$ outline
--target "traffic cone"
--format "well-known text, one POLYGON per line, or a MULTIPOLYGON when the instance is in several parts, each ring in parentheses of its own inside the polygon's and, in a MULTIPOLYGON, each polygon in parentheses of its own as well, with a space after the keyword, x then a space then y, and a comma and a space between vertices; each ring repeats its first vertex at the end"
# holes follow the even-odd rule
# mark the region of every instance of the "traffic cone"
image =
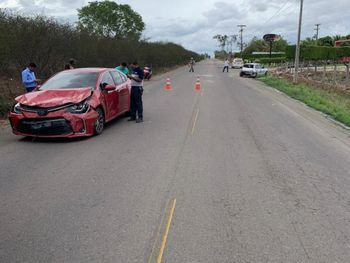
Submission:
POLYGON ((167 78, 165 88, 166 91, 171 91, 172 89, 170 81, 170 78, 167 78))
POLYGON ((200 92, 201 90, 201 85, 199 77, 198 76, 195 84, 195 91, 200 92))

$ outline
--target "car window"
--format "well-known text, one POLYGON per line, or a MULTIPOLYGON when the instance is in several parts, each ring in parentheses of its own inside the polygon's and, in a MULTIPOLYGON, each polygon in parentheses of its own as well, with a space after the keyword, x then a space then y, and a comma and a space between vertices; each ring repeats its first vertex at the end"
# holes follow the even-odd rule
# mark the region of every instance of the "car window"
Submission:
POLYGON ((128 78, 127 77, 125 74, 121 73, 120 74, 124 82, 126 82, 128 78))
POLYGON ((257 64, 259 65, 255 65, 256 70, 257 69, 261 69, 261 65, 257 64))
POLYGON ((97 79, 98 73, 70 71, 64 71, 57 74, 48 80, 41 86, 39 90, 62 89, 87 88, 85 87, 95 88, 97 79))
POLYGON ((115 83, 117 84, 115 85, 120 85, 126 81, 122 78, 122 75, 124 74, 121 74, 117 71, 112 71, 110 72, 113 78, 115 83))
POLYGON ((114 81, 110 73, 109 72, 105 72, 102 77, 101 80, 100 84, 104 86, 109 85, 115 85, 114 81))
POLYGON ((242 66, 245 68, 249 68, 249 66, 250 65, 246 64, 242 66))

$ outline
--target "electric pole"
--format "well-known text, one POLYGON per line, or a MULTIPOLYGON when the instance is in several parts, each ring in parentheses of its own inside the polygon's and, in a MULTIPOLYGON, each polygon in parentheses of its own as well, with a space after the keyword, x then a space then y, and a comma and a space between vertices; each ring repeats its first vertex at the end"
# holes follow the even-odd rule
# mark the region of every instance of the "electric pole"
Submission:
POLYGON ((316 33, 315 36, 316 40, 316 44, 318 42, 319 28, 321 24, 315 24, 316 28, 315 29, 316 33))
POLYGON ((245 25, 238 25, 239 28, 240 26, 240 31, 239 29, 240 35, 241 44, 240 42, 241 49, 241 53, 240 51, 241 57, 242 58, 244 57, 242 56, 243 50, 243 29, 247 26, 245 25))
POLYGON ((300 48, 300 44, 301 32, 302 22, 303 4, 303 0, 300 0, 300 8, 299 21, 298 32, 296 48, 295 57, 295 66, 293 79, 293 83, 296 84, 298 83, 298 74, 299 66, 300 48))

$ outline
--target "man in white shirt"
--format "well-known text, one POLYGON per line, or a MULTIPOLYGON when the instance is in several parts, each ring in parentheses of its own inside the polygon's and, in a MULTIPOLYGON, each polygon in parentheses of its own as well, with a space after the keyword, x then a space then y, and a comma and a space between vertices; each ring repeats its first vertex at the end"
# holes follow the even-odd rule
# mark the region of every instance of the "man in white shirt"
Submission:
POLYGON ((226 58, 224 62, 224 65, 223 72, 225 72, 225 68, 228 73, 229 71, 229 60, 226 58))

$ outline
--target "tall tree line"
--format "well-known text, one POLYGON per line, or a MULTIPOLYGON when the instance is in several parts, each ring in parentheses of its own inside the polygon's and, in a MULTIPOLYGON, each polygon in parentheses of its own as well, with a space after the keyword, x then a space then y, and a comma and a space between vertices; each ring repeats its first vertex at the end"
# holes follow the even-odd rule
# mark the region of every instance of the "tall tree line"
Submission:
MULTIPOLYGON (((143 29, 143 25, 141 22, 141 30, 131 30, 123 32, 121 27, 117 33, 108 29, 99 31, 98 25, 94 31, 81 21, 77 26, 68 23, 63 24, 51 18, 43 16, 25 16, 21 14, 9 12, 0 8, 0 76, 12 76, 19 73, 29 62, 35 62, 38 66, 40 77, 46 78, 61 70, 69 58, 76 58, 78 67, 113 67, 124 61, 129 62, 136 59, 140 65, 152 65, 154 69, 173 66, 185 63, 192 57, 199 61, 201 57, 197 54, 188 50, 177 44, 165 42, 149 42, 144 40, 140 40, 140 33, 143 29), (125 37, 119 37, 124 34, 125 33, 125 37)), ((127 19, 123 22, 129 23, 127 19)), ((83 20, 87 23, 88 20, 83 20)))

